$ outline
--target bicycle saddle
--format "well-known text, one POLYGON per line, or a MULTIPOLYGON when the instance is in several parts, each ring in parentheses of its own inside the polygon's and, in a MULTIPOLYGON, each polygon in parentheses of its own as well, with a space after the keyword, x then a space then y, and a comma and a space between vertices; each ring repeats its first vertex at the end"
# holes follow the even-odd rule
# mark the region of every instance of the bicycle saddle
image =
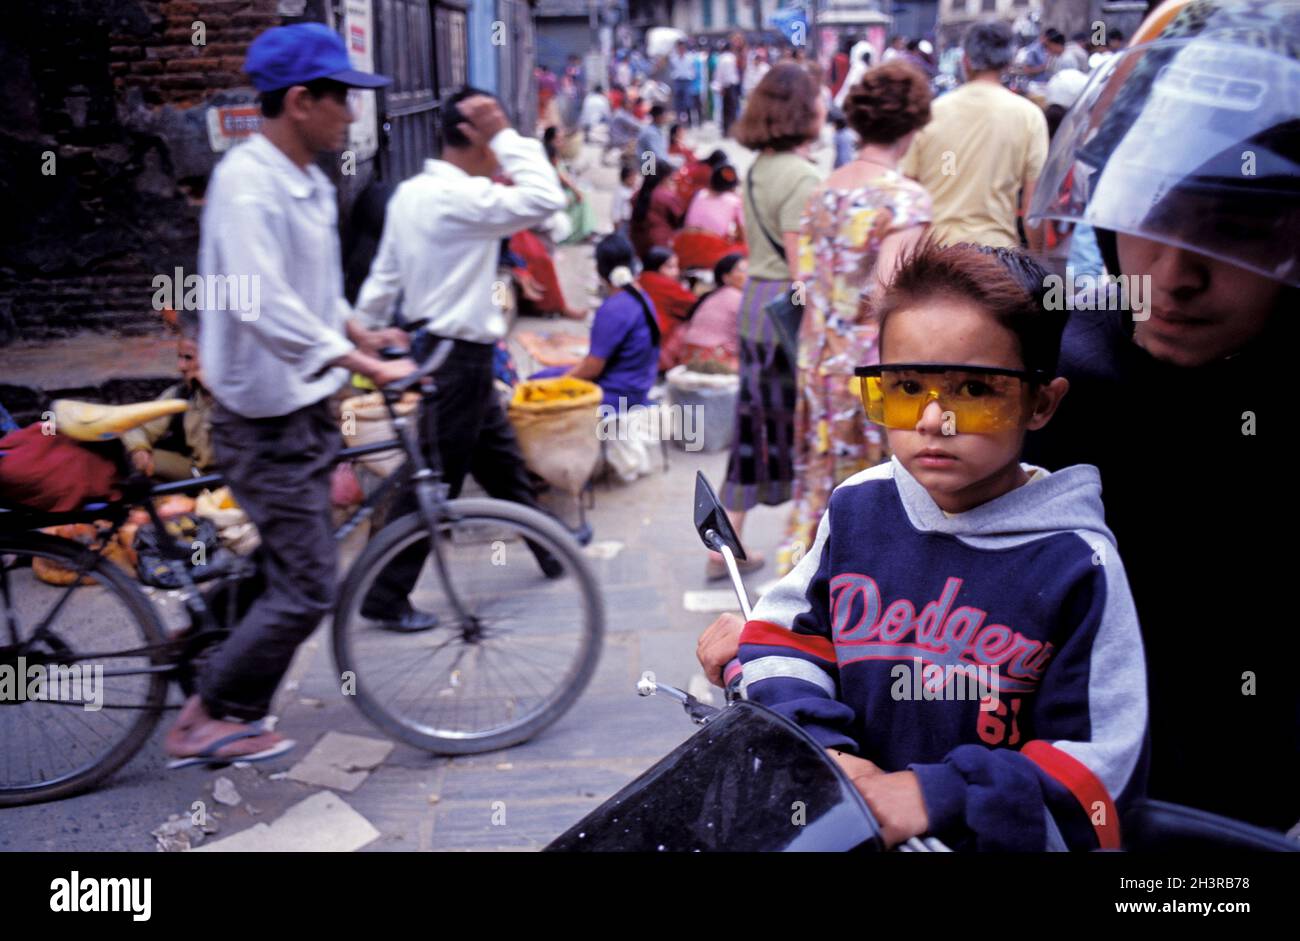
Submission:
POLYGON ((110 439, 157 418, 186 411, 189 405, 183 400, 160 400, 119 406, 64 399, 52 402, 55 430, 59 433, 80 441, 100 441, 110 439))

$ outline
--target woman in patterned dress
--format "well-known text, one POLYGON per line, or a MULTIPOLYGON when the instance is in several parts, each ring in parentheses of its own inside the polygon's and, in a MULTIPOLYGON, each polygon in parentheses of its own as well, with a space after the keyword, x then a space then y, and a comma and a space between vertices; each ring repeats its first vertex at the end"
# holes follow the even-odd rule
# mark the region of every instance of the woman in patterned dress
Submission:
POLYGON ((898 258, 921 239, 931 218, 931 198, 918 183, 901 175, 896 167, 916 132, 929 121, 931 95, 927 79, 915 68, 897 60, 868 71, 845 97, 845 116, 862 142, 855 159, 834 172, 809 200, 802 217, 798 259, 800 279, 806 284, 806 307, 800 330, 795 434, 793 506, 786 537, 778 554, 778 576, 792 569, 812 543, 832 489, 849 476, 888 457, 881 430, 866 422, 853 380, 853 367, 878 362, 873 302, 890 277, 898 258))

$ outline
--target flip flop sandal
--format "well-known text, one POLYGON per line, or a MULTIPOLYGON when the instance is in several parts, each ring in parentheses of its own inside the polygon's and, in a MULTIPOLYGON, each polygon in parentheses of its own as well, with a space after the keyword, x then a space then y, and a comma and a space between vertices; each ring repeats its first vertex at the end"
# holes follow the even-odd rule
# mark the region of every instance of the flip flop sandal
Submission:
POLYGON ((287 752, 296 746, 296 741, 286 739, 263 751, 248 754, 221 756, 217 754, 220 749, 234 742, 267 734, 265 728, 250 728, 229 735, 212 742, 197 755, 178 758, 169 762, 167 766, 168 770, 175 770, 196 765, 223 766, 241 762, 257 762, 271 759, 287 752))

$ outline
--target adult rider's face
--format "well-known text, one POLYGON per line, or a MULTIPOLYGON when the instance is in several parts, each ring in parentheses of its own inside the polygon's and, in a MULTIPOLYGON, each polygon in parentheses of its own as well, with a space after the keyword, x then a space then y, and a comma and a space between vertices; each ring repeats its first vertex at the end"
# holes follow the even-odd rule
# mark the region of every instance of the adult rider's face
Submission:
POLYGON ((1117 232, 1117 246, 1121 271, 1127 275, 1150 275, 1151 285, 1148 318, 1134 322, 1134 340, 1155 358, 1178 366, 1193 367, 1216 361, 1238 351, 1264 329, 1283 287, 1273 280, 1214 258, 1163 243, 1117 232))

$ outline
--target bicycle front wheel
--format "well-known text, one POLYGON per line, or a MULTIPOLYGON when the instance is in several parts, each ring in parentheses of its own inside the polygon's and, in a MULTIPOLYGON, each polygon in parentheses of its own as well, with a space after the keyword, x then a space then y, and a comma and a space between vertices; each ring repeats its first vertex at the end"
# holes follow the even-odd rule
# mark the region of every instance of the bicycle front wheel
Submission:
POLYGON ((603 604, 593 576, 575 541, 556 521, 531 508, 493 499, 464 499, 446 503, 436 534, 438 553, 430 552, 430 534, 419 513, 403 516, 381 530, 358 559, 344 583, 333 623, 333 650, 346 692, 353 692, 360 710, 388 734, 415 747, 441 754, 472 754, 504 748, 528 740, 567 712, 590 681, 600 653, 604 628, 603 604), (419 633, 399 633, 384 624, 405 608, 404 597, 414 609, 437 616, 437 626, 419 633))

